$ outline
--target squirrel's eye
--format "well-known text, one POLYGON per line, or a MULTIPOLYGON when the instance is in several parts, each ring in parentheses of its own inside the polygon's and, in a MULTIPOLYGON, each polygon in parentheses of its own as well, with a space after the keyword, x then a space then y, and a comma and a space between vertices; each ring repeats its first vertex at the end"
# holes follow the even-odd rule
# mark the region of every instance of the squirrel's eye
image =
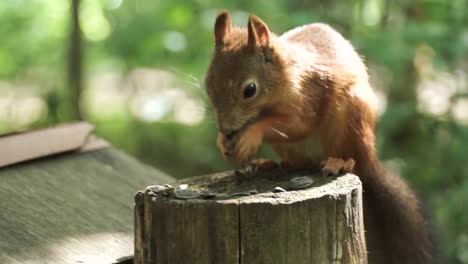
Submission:
POLYGON ((244 97, 244 98, 248 98, 253 96, 254 94, 255 96, 256 91, 256 87, 255 83, 249 83, 245 88, 243 93, 244 97))

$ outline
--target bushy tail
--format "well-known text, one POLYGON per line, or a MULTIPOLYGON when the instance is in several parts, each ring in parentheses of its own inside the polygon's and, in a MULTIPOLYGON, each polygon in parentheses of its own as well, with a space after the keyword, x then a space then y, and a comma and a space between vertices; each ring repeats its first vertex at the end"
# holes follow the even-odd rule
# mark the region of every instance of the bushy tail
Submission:
POLYGON ((376 158, 369 162, 370 166, 360 169, 356 172, 360 176, 363 183, 366 236, 369 253, 369 264, 428 264, 433 263, 433 245, 428 230, 428 225, 425 220, 422 213, 419 202, 415 194, 404 180, 398 176, 394 175, 387 171, 376 158))

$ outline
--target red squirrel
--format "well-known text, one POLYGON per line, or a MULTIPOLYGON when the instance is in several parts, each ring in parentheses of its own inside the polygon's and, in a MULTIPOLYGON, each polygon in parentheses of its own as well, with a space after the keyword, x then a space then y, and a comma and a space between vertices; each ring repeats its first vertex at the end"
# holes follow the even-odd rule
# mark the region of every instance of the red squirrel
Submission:
MULTIPOLYGON (((316 23, 298 27, 278 36, 271 32, 266 24, 254 15, 250 15, 247 29, 232 25, 229 13, 225 11, 217 16, 214 29, 215 51, 206 76, 206 89, 214 108, 219 133, 217 143, 224 157, 244 164, 251 160, 263 142, 268 143, 281 159, 283 165, 295 168, 317 167, 322 163, 322 173, 334 175, 344 171, 355 173, 359 176, 363 184, 365 226, 369 263, 427 264, 433 262, 432 245, 426 224, 421 212, 419 203, 414 193, 403 179, 386 171, 377 156, 375 145, 376 99, 369 82, 366 67, 352 45, 328 25, 316 23)), ((262 161, 256 165, 268 167, 272 162, 262 161)))

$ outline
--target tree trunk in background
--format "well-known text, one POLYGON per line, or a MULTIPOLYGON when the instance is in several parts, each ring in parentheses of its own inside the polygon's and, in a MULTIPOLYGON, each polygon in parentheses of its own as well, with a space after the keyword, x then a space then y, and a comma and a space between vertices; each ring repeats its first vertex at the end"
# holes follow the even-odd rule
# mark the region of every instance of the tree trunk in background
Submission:
POLYGON ((70 111, 70 115, 71 119, 77 120, 81 120, 82 118, 80 110, 80 96, 82 88, 82 43, 80 26, 79 21, 79 10, 80 0, 72 0, 71 17, 71 29, 69 39, 68 62, 68 79, 70 111))

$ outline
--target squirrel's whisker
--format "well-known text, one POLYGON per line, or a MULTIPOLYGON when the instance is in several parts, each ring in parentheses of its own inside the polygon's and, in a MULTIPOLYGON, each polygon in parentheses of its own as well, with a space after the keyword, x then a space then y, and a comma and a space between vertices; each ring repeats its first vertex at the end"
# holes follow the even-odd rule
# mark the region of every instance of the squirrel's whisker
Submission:
POLYGON ((289 138, 286 134, 278 130, 273 127, 271 127, 271 129, 281 136, 287 139, 289 138))

